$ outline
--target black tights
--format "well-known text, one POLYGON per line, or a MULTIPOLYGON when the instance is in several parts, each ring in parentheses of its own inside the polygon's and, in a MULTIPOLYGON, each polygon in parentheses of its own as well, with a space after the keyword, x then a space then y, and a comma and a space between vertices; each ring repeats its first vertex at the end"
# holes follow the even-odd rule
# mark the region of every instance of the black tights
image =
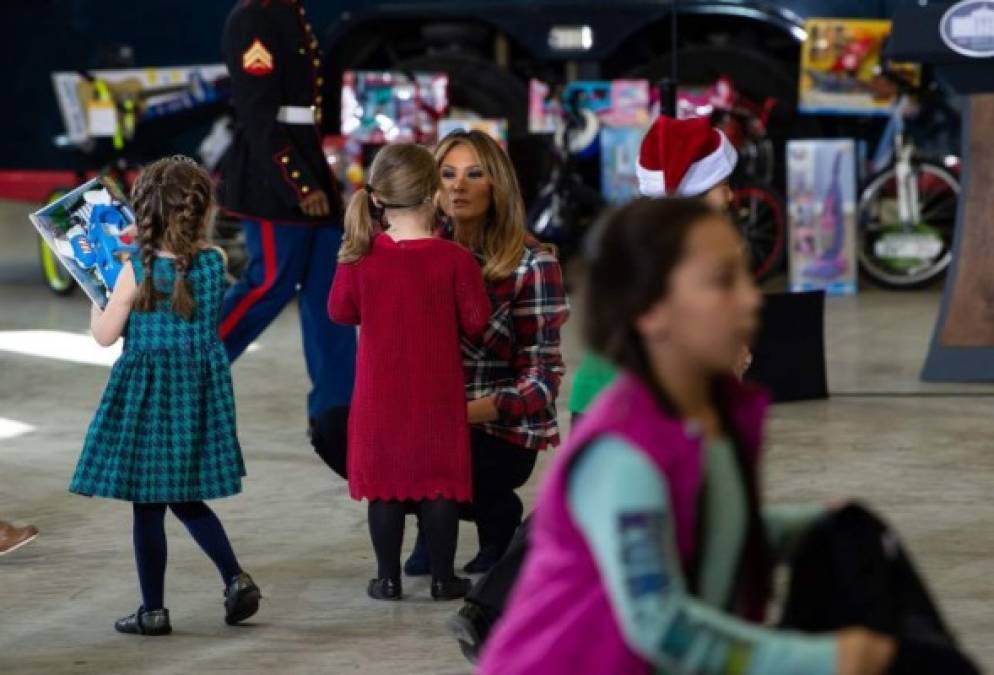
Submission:
MULTIPOLYGON (((456 501, 441 498, 433 500, 424 500, 418 503, 421 530, 425 535, 429 556, 432 579, 447 581, 454 577, 454 560, 458 535, 459 508, 456 501)), ((399 580, 401 575, 401 557, 405 520, 409 503, 395 500, 373 500, 368 503, 368 520, 371 538, 377 559, 378 577, 399 580)))
MULTIPOLYGON (((167 558, 167 546, 164 522, 167 504, 161 503, 145 504, 133 503, 134 519, 133 537, 135 554, 144 608, 149 611, 163 608, 164 582, 167 558)), ((182 502, 167 505, 185 526, 199 546, 215 564, 225 585, 241 572, 239 565, 223 527, 218 518, 204 502, 182 502)))

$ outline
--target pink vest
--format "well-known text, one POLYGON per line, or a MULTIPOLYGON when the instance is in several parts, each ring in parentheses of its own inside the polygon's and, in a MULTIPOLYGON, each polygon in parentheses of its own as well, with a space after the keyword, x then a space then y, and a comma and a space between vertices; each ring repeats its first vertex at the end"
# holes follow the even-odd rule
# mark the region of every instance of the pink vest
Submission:
MULTIPOLYGON (((576 428, 544 480, 533 518, 529 553, 504 615, 487 642, 478 672, 487 675, 555 675, 651 673, 651 666, 627 646, 614 616, 593 557, 569 513, 567 503, 568 470, 576 456, 592 439, 607 434, 618 435, 644 452, 666 478, 675 519, 677 544, 685 569, 695 552, 696 514, 702 475, 700 440, 687 430, 683 422, 664 415, 648 388, 630 374, 623 374, 600 398, 576 428)), ((738 437, 755 467, 759 458, 763 419, 768 400, 764 393, 730 378, 721 382, 718 390, 738 437)))

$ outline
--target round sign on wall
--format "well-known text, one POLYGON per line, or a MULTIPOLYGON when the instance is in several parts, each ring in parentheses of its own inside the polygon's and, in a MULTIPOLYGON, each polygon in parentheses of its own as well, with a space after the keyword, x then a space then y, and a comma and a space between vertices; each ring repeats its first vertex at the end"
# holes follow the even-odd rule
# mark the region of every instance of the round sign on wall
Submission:
POLYGON ((944 43, 952 50, 962 55, 977 58, 994 57, 994 0, 962 0, 949 8, 944 14, 939 24, 940 35, 944 43))

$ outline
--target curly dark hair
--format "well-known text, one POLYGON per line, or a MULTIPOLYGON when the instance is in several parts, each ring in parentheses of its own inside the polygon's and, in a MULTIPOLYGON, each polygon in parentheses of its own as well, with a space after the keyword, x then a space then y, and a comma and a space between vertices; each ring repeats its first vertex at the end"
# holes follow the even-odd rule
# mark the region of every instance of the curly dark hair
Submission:
POLYGON ((166 250, 175 256, 176 277, 171 295, 171 309, 187 320, 192 319, 196 307, 187 278, 200 242, 206 239, 209 218, 214 208, 214 185, 207 171, 190 158, 177 155, 172 157, 161 159, 145 167, 132 189, 131 197, 137 220, 137 238, 145 274, 135 306, 140 311, 153 311, 159 302, 170 296, 155 286, 153 276, 154 262, 158 250, 166 250))

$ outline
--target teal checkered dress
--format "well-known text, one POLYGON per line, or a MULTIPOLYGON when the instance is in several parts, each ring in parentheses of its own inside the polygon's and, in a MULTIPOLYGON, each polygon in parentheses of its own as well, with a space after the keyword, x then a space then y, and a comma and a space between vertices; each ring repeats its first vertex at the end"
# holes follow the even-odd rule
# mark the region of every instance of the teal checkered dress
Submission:
MULTIPOLYGON (((153 312, 132 311, 127 324, 123 353, 113 367, 99 407, 90 425, 70 489, 74 493, 146 503, 197 501, 234 495, 241 491, 241 478, 246 473, 236 432, 235 409, 229 362, 217 332, 221 301, 227 286, 223 257, 217 250, 207 249, 196 256, 187 277, 197 306, 192 322, 171 311, 168 298, 153 312)), ((153 265, 156 286, 170 293, 175 279, 174 262, 160 256, 153 265)), ((141 285, 143 270, 140 260, 134 260, 136 281, 141 285)))

